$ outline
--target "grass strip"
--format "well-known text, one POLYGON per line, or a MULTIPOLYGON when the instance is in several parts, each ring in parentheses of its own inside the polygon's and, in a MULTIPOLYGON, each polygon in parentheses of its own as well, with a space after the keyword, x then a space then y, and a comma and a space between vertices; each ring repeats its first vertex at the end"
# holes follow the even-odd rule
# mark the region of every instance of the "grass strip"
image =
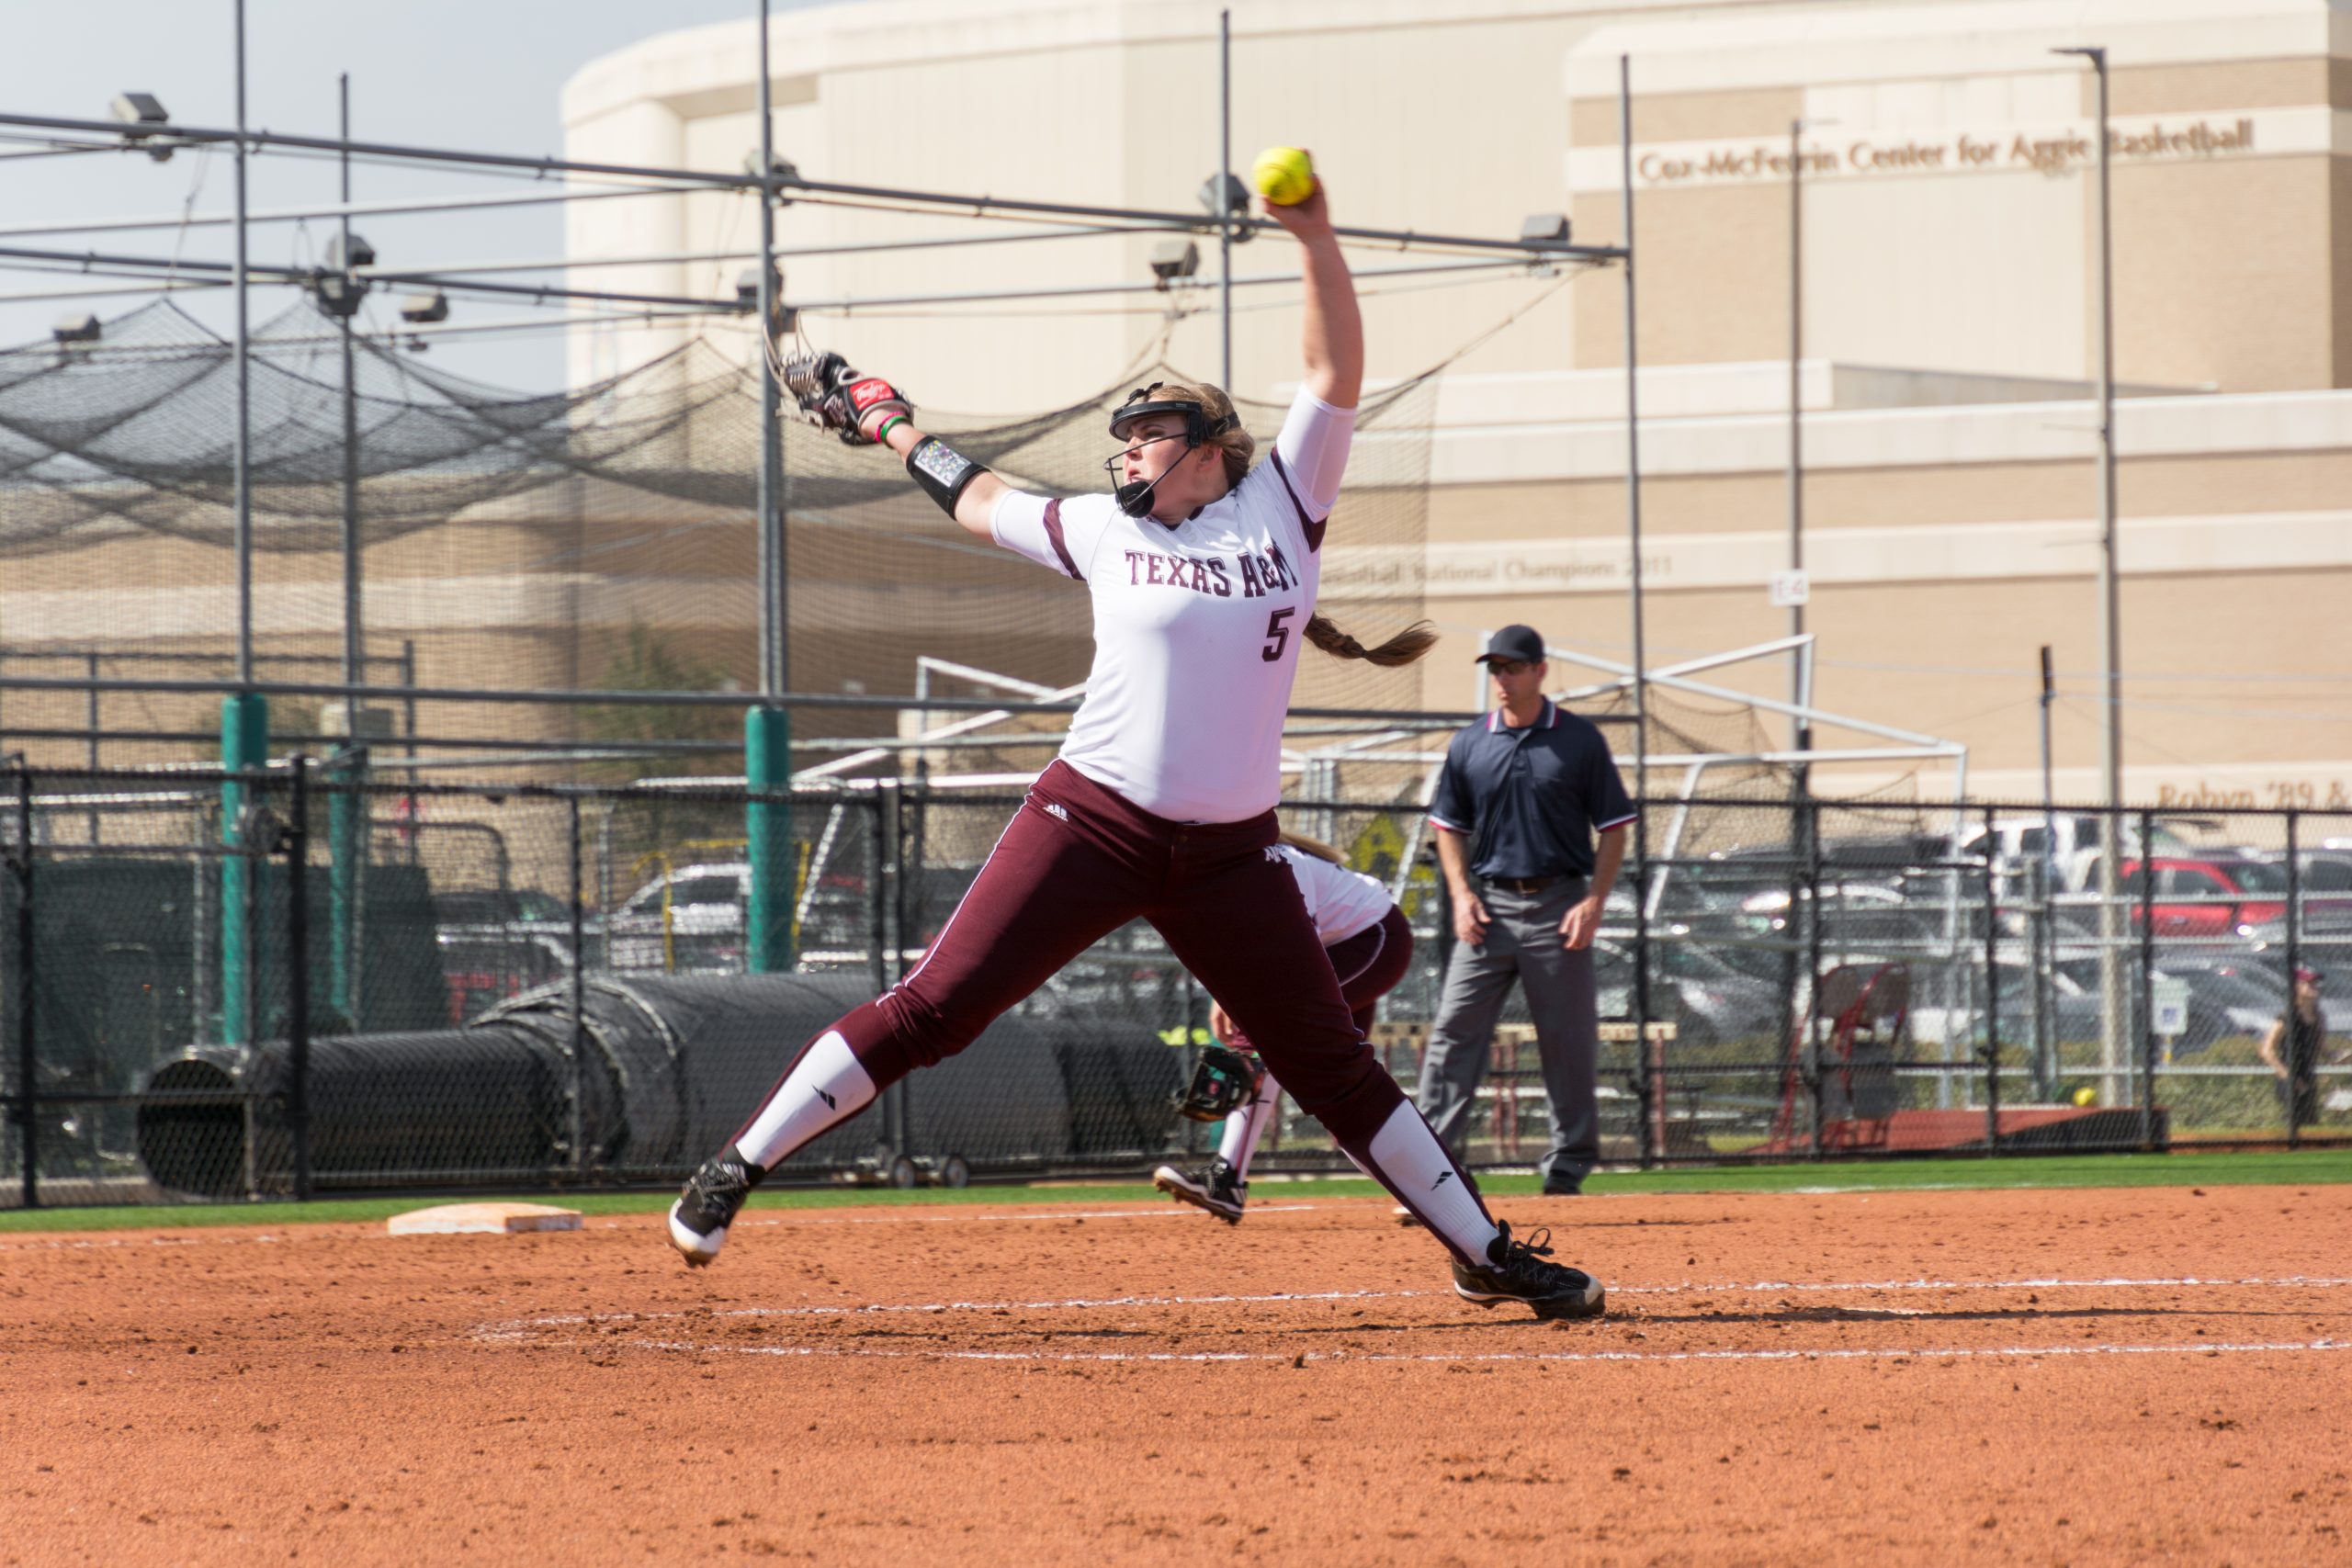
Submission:
MULTIPOLYGON (((2003 1158, 1950 1158, 1598 1172, 1586 1185, 1590 1194, 1800 1192, 2261 1185, 2308 1186, 2352 1183, 2352 1148, 2285 1152, 2200 1151, 2172 1155, 2110 1155, 2003 1158)), ((74 1233, 236 1225, 277 1227, 316 1223, 369 1223, 449 1200, 438 1194, 311 1201, 0 1210, 0 1233, 74 1233)), ((774 1190, 754 1195, 751 1207, 764 1210, 1002 1204, 1094 1205, 1159 1200, 1143 1179, 1130 1180, 895 1190, 843 1187, 774 1190)), ((494 1196, 561 1204, 593 1215, 664 1212, 673 1194, 666 1191, 525 1191, 494 1196)), ((1288 1180, 1269 1176, 1255 1182, 1253 1196, 1260 1204, 1379 1195, 1375 1184, 1358 1177, 1288 1180)), ((1533 1174, 1482 1175, 1481 1189, 1496 1198, 1533 1194, 1541 1185, 1533 1174)))

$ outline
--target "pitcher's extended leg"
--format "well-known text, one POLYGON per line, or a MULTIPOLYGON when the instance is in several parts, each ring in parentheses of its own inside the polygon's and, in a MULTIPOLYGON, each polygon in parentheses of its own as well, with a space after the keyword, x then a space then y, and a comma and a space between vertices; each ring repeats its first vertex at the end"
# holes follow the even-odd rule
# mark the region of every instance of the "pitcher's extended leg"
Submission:
POLYGON ((717 1256, 735 1213, 768 1170, 830 1128, 854 1116, 906 1072, 960 1051, 1002 1011, 1035 989, 1083 949, 1136 913, 1138 870, 1074 827, 1067 814, 1050 814, 1034 795, 1016 813, 955 913, 912 973, 876 1000, 854 1009, 804 1045, 734 1139, 698 1170, 671 1213, 672 1242, 690 1263, 706 1264, 717 1256))

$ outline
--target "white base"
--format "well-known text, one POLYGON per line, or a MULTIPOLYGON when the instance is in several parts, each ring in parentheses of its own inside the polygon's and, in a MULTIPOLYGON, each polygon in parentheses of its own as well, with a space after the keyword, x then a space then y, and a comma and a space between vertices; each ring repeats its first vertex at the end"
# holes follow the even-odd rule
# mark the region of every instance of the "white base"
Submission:
POLYGON ((547 1205, 519 1202, 477 1202, 442 1205, 400 1214, 387 1220, 387 1232, 393 1235, 474 1234, 513 1234, 580 1230, 582 1223, 580 1212, 547 1205))

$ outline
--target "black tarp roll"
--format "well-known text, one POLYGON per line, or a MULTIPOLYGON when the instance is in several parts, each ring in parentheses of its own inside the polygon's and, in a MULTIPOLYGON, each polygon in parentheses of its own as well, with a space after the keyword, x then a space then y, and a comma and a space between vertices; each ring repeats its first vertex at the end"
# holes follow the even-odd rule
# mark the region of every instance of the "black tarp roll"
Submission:
MULTIPOLYGON (((314 1185, 342 1190, 679 1178, 736 1133, 805 1041, 872 995, 863 976, 790 975, 594 979, 585 985, 577 1065, 568 983, 527 992, 458 1030, 322 1039, 311 1045, 310 1084, 314 1185), (582 1151, 570 1148, 577 1092, 582 1151)), ((1181 1083, 1184 1057, 1138 1029, 1123 1040, 1080 1022, 1001 1018, 966 1052, 910 1079, 910 1154, 961 1157, 978 1172, 1140 1163, 1174 1148, 1182 1129, 1168 1102, 1181 1083)), ((169 1190, 215 1197, 284 1191, 291 1181, 286 1047, 277 1042, 248 1051, 199 1047, 154 1073, 139 1114, 139 1150, 153 1178, 169 1190)), ((856 1168, 883 1137, 879 1116, 862 1113, 796 1153, 781 1172, 803 1179, 856 1168)))

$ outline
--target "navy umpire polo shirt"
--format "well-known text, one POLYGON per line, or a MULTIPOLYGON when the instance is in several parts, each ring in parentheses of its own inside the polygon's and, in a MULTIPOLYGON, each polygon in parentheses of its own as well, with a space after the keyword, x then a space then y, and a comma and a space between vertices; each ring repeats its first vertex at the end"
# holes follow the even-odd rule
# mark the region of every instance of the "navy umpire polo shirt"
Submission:
POLYGON ((1450 743, 1428 814, 1440 828, 1473 836, 1471 870, 1482 878, 1589 877, 1594 868, 1594 834, 1633 821, 1637 815, 1599 728, 1545 700, 1541 716, 1523 729, 1506 726, 1500 709, 1458 732, 1450 743))

